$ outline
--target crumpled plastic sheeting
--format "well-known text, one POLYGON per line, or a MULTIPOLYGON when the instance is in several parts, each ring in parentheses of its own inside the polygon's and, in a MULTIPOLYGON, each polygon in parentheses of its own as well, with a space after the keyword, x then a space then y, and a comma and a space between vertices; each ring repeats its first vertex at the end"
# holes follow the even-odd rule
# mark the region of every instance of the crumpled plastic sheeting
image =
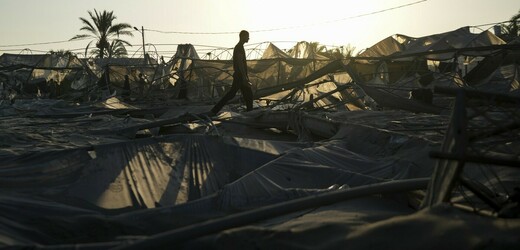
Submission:
POLYGON ((484 217, 470 213, 465 212, 446 204, 422 210, 415 213, 398 203, 389 200, 367 197, 322 207, 291 219, 271 221, 231 229, 220 232, 215 235, 199 238, 185 244, 185 249, 357 249, 482 249, 519 249, 520 220, 484 217))
POLYGON ((66 196, 75 197, 85 200, 104 208, 111 209, 130 207, 156 207, 155 203, 172 203, 176 199, 167 193, 174 188, 169 185, 170 175, 172 169, 160 146, 153 140, 143 140, 138 143, 124 143, 109 145, 98 146, 94 147, 96 156, 84 169, 84 173, 79 180, 71 184, 65 192, 66 196))
POLYGON ((30 193, 50 191, 50 189, 59 187, 70 183, 76 180, 81 174, 86 162, 90 162, 91 158, 85 149, 76 149, 72 150, 60 150, 44 152, 33 152, 19 156, 11 157, 12 156, 0 157, 1 166, 0 167, 0 190, 12 190, 18 192, 26 192, 30 193))
POLYGON ((86 202, 105 209, 138 208, 149 208, 174 205, 201 198, 217 191, 225 184, 273 159, 290 147, 283 142, 269 141, 256 141, 252 139, 240 139, 194 135, 180 135, 158 138, 143 139, 127 142, 96 146, 91 150, 84 148, 69 150, 35 153, 18 156, 2 157, 3 166, 0 170, 0 188, 7 191, 35 193, 65 197, 80 204, 86 202))
MULTIPOLYGON (((318 192, 327 191, 334 185, 339 186, 346 185, 350 187, 366 185, 381 182, 402 179, 425 177, 429 176, 432 170, 431 166, 421 165, 400 156, 386 155, 379 155, 368 152, 354 152, 347 149, 348 141, 355 138, 359 144, 371 144, 366 140, 369 135, 364 134, 348 138, 329 141, 320 146, 302 149, 295 149, 276 159, 236 181, 225 186, 219 194, 218 200, 220 208, 225 210, 244 209, 296 198, 318 192)), ((403 138, 403 140, 412 140, 417 147, 406 149, 410 155, 419 153, 421 148, 430 146, 423 141, 403 138)), ((385 143, 366 148, 385 147, 385 143)), ((424 151, 423 154, 415 157, 429 158, 424 151)), ((381 154, 381 149, 375 151, 381 154)))
POLYGON ((109 225, 99 213, 85 209, 78 208, 32 196, 20 195, 22 194, 10 195, 2 194, 0 197, 0 247, 11 246, 32 246, 36 243, 43 244, 53 244, 64 243, 68 241, 83 242, 90 240, 89 237, 110 237, 109 225))
POLYGON ((2 157, 0 172, 0 246, 27 246, 32 247, 36 244, 55 245, 110 241, 118 242, 117 236, 151 234, 220 216, 222 212, 215 208, 215 193, 222 185, 275 158, 289 148, 301 147, 305 144, 240 138, 193 135, 177 135, 165 137, 145 139, 93 147, 25 154, 26 155, 2 157), (138 206, 148 209, 135 210, 138 206), (232 176, 233 170, 238 176, 232 176), (201 196, 189 196, 195 193, 201 196))
MULTIPOLYGON (((320 145, 303 149, 294 149, 234 182, 224 186, 217 199, 219 208, 223 210, 242 210, 297 198, 320 192, 327 191, 338 186, 354 187, 395 180, 427 177, 431 176, 435 160, 429 157, 429 152, 439 145, 422 138, 361 125, 349 124, 341 127, 332 140, 322 142, 320 145)), ((520 172, 515 169, 503 167, 483 168, 468 162, 463 174, 490 187, 497 186, 517 186, 520 172), (500 183, 495 182, 499 179, 500 183)), ((454 198, 460 199, 461 194, 454 194, 454 198)))
POLYGON ((95 147, 96 159, 92 161, 84 176, 70 187, 66 193, 70 196, 77 196, 101 207, 108 208, 120 208, 129 206, 150 208, 160 206, 174 205, 198 199, 216 192, 225 184, 239 177, 241 173, 248 172, 275 158, 277 151, 265 144, 248 142, 244 139, 238 140, 243 144, 251 144, 250 149, 240 147, 231 139, 221 139, 217 137, 201 136, 173 136, 159 139, 140 140, 140 143, 124 143, 95 147), (235 157, 225 157, 233 154, 235 157))

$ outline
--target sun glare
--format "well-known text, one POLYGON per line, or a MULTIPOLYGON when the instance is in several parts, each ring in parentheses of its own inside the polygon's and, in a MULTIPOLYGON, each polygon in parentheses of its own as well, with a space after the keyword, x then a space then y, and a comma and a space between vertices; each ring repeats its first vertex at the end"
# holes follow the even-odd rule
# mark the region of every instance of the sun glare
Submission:
POLYGON ((367 27, 373 27, 372 23, 373 17, 363 15, 377 10, 381 7, 373 1, 318 1, 311 4, 306 2, 280 1, 269 0, 260 2, 247 1, 244 6, 249 14, 245 23, 251 31, 260 31, 253 34, 251 41, 259 42, 266 41, 300 41, 319 42, 320 44, 341 46, 349 44, 355 44, 363 40, 364 37, 371 35, 367 27))

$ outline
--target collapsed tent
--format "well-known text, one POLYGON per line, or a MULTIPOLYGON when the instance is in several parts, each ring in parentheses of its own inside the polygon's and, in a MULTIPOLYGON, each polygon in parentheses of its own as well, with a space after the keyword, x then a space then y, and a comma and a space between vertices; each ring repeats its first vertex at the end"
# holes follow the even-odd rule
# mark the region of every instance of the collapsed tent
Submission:
POLYGON ((144 208, 152 208, 158 206, 170 206, 183 203, 204 197, 220 190, 224 185, 266 163, 284 151, 297 145, 279 142, 255 141, 237 138, 224 139, 198 136, 186 137, 175 136, 158 140, 143 140, 132 143, 121 143, 61 151, 36 152, 13 157, 3 157, 2 182, 4 188, 23 190, 27 193, 56 196, 72 201, 77 200, 79 204, 86 203, 105 209, 144 208), (242 157, 232 159, 224 157, 232 152, 242 157), (49 177, 39 178, 40 173, 47 173, 49 177), (252 157, 254 162, 247 161, 252 157))
MULTIPOLYGON (((119 228, 121 223, 128 223, 128 217, 144 218, 145 214, 132 216, 130 210, 149 208, 171 208, 170 214, 176 211, 192 216, 204 211, 212 211, 216 214, 232 210, 250 208, 320 192, 326 192, 330 186, 347 182, 353 186, 396 179, 428 175, 428 169, 408 169, 413 164, 397 158, 389 162, 381 157, 393 157, 394 149, 384 149, 383 144, 371 146, 390 151, 383 155, 373 154, 360 146, 355 152, 347 150, 348 145, 339 139, 310 147, 308 143, 293 143, 224 137, 192 136, 181 135, 152 139, 142 139, 137 141, 58 151, 35 152, 17 156, 3 157, 2 177, 3 203, 24 203, 33 225, 29 227, 27 219, 18 219, 14 213, 4 209, 3 214, 9 214, 10 222, 41 231, 42 239, 33 238, 38 244, 57 244, 61 242, 56 233, 44 229, 45 225, 41 223, 50 211, 58 212, 72 221, 76 221, 82 217, 89 218, 85 223, 97 228, 97 219, 103 213, 114 214, 118 209, 120 215, 109 220, 113 221, 111 228, 119 228), (42 205, 42 201, 49 210, 30 211, 30 207, 42 205), (189 203, 198 204, 198 208, 183 210, 189 203), (33 201, 23 197, 41 197, 33 201)), ((15 243, 19 239, 30 241, 31 236, 20 231, 5 228, 2 233, 15 243)), ((412 139, 408 142, 418 147, 428 147, 427 143, 412 139)), ((72 228, 76 223, 68 224, 63 221, 63 226, 73 232, 79 230, 72 228)), ((406 150, 396 155, 409 155, 406 151, 416 149, 411 145, 406 150)), ((94 236, 85 242, 106 237, 102 235, 94 236)), ((114 231, 109 235, 122 234, 121 228, 114 231)), ((356 143, 359 139, 351 138, 347 144, 356 143)), ((164 221, 161 227, 172 226, 170 222, 164 221)), ((77 236, 71 233, 72 241, 77 236)), ((393 136, 385 136, 390 141, 393 136)))
MULTIPOLYGON (((192 44, 179 45, 176 55, 169 62, 137 59, 85 60, 86 70, 97 79, 73 97, 60 99, 18 99, 0 103, 0 222, 0 247, 63 249, 93 248, 100 249, 146 249, 181 248, 188 249, 257 248, 335 249, 347 246, 354 249, 385 248, 518 248, 520 227, 518 208, 520 173, 517 168, 520 159, 518 99, 517 47, 503 44, 488 32, 474 34, 464 29, 418 38, 399 35, 385 39, 360 56, 336 59, 315 43, 301 42, 287 52, 270 43, 259 59, 247 61, 256 96, 255 110, 244 113, 237 97, 216 116, 207 113, 213 103, 225 93, 233 81, 231 60, 202 60, 192 44)), ((37 67, 20 63, 1 67, 0 73, 10 76, 37 67)))
MULTIPOLYGON (((441 138, 428 135, 429 130, 410 130, 418 135, 406 134, 406 129, 392 133, 389 128, 417 126, 419 119, 411 113, 380 112, 379 114, 355 114, 336 117, 337 128, 328 135, 331 139, 313 143, 302 143, 197 135, 178 135, 159 137, 74 149, 38 152, 2 157, 3 164, 0 173, 3 179, 1 202, 5 225, 1 230, 9 245, 18 246, 32 246, 36 244, 51 247, 69 247, 94 244, 107 248, 129 243, 125 239, 147 239, 130 235, 148 235, 203 222, 211 218, 219 218, 234 211, 242 211, 306 197, 329 193, 340 190, 346 191, 381 183, 389 183, 430 176, 434 160, 427 156, 441 138), (45 221, 51 221, 63 230, 52 229, 45 221), (9 204, 24 207, 18 211, 11 210, 9 204), (370 126, 353 124, 353 122, 372 124, 370 126), (401 119, 408 114, 408 120, 401 119)), ((366 214, 358 223, 364 224, 381 223, 396 216, 413 216, 411 207, 418 206, 416 196, 394 196, 372 197, 335 205, 329 208, 366 214)), ((322 240, 328 241, 340 234, 359 229, 357 224, 345 218, 345 223, 336 222, 337 229, 322 240)), ((301 121, 310 134, 332 122, 325 120, 306 121, 304 117, 301 121)), ((502 170, 491 173, 512 184, 518 181, 518 171, 502 170)), ((324 217, 328 210, 317 209, 280 218, 280 226, 302 216, 311 216, 320 210, 324 217)), ((433 120, 446 123, 446 117, 430 115, 422 117, 423 126, 431 126, 433 120)), ((282 233, 287 229, 262 223, 262 227, 282 233)), ((232 233, 233 237, 256 232, 246 228, 232 233)), ((190 242, 196 246, 214 247, 203 239, 190 242)), ((472 176, 481 171, 469 166, 465 171, 472 176)), ((330 223, 316 224, 316 229, 324 230, 330 223)), ((439 224, 451 215, 441 213, 439 224)), ((277 235, 274 242, 282 243, 277 235)), ((221 237, 216 242, 227 241, 221 237)), ((425 218, 417 217, 417 223, 425 218)))
POLYGON ((469 27, 463 27, 453 31, 437 34, 416 38, 400 34, 386 38, 367 49, 358 56, 363 57, 381 57, 392 56, 402 58, 408 58, 420 55, 429 60, 445 60, 454 59, 456 52, 447 50, 464 50, 456 54, 460 55, 476 56, 478 55, 489 55, 489 52, 478 52, 471 51, 471 48, 477 48, 495 45, 503 45, 507 43, 489 31, 484 31, 478 34, 471 33, 469 27))
MULTIPOLYGON (((287 104, 296 102, 312 104, 313 108, 337 110, 348 110, 394 108, 389 103, 402 103, 396 108, 404 108, 411 105, 420 106, 421 104, 407 102, 408 96, 431 105, 431 89, 439 84, 452 86, 461 85, 460 80, 482 60, 499 50, 504 43, 501 39, 487 31, 476 34, 470 32, 469 27, 464 27, 453 31, 416 38, 398 34, 382 40, 358 55, 342 61, 352 70, 345 70, 343 66, 331 66, 336 64, 334 56, 318 43, 300 42, 285 52, 270 42, 259 59, 248 60, 250 76, 256 98, 260 100, 259 106, 273 105, 288 108, 287 104), (384 102, 380 100, 391 99, 394 95, 398 101, 384 102), (368 84, 382 91, 370 90, 368 84), (357 75, 352 82, 353 72, 357 75), (360 85, 367 86, 363 91, 360 85)), ((81 61, 82 72, 89 72, 89 83, 73 84, 74 89, 83 89, 83 93, 74 94, 68 98, 84 101, 112 95, 121 96, 125 95, 128 101, 149 100, 147 101, 176 99, 200 102, 216 102, 227 90, 232 83, 231 60, 206 60, 200 58, 194 46, 189 44, 182 44, 177 47, 177 52, 168 62, 156 60, 148 57, 148 62, 138 58, 114 58, 99 60, 90 59, 81 61), (127 87, 125 77, 129 78, 127 87)), ((423 112, 440 112, 438 107, 418 108, 423 112)), ((4 57, 4 61, 23 60, 4 57)), ((436 106, 447 106, 435 102, 436 106)))
POLYGON ((97 80, 94 74, 84 65, 82 61, 75 56, 69 53, 52 53, 44 55, 4 54, 0 55, 0 74, 6 78, 3 89, 12 89, 21 95, 38 96, 56 98, 59 96, 68 94, 72 91, 85 89, 97 80))

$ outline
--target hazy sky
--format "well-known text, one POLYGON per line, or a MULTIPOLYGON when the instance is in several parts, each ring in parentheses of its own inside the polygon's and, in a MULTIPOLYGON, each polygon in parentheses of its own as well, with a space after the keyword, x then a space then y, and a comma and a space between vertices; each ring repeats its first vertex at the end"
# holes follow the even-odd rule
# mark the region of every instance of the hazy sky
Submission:
MULTIPOLYGON (((25 48, 30 48, 35 54, 51 50, 68 49, 81 54, 88 41, 63 42, 40 45, 22 45, 37 43, 65 41, 80 33, 79 29, 83 26, 78 17, 88 17, 88 10, 112 10, 117 17, 116 22, 124 22, 140 28, 145 27, 145 42, 155 45, 145 47, 169 58, 176 48, 175 44, 190 43, 196 45, 203 45, 223 47, 233 47, 238 39, 238 32, 243 29, 250 30, 250 44, 272 41, 280 48, 290 48, 298 41, 318 42, 327 45, 352 45, 359 51, 389 36, 397 33, 415 37, 450 31, 465 26, 471 26, 499 22, 508 20, 520 10, 520 0, 321 0, 315 1, 293 0, 104 0, 0 0, 0 53, 18 53, 25 48), (192 32, 200 34, 163 33, 165 32, 192 32)), ((124 39, 135 45, 129 49, 131 55, 141 47, 141 34, 135 31, 133 36, 124 39)), ((199 54, 203 54, 203 47, 198 46, 199 54)), ((481 32, 478 28, 473 28, 473 32, 481 32)), ((487 29, 491 26, 482 26, 480 29, 487 29)))

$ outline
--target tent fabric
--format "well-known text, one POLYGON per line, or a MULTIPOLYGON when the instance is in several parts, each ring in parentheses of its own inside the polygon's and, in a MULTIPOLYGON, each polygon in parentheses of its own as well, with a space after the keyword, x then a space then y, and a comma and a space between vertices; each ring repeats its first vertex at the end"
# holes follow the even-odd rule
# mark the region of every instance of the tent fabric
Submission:
POLYGON ((486 56, 483 60, 479 61, 477 65, 467 73, 464 77, 465 82, 469 85, 473 85, 488 82, 491 74, 499 67, 515 64, 515 63, 520 56, 520 52, 514 51, 505 51, 494 55, 486 56))
MULTIPOLYGON (((353 151, 346 149, 350 144, 359 142, 359 138, 341 139, 348 135, 361 135, 360 131, 342 131, 337 139, 315 145, 227 137, 193 136, 181 135, 96 146, 91 148, 64 150, 2 158, 2 162, 10 162, 9 167, 0 171, 1 177, 13 179, 17 185, 3 186, 0 207, 4 225, 0 229, 6 239, 3 245, 62 244, 69 242, 110 241, 121 235, 158 232, 172 226, 179 226, 206 219, 210 216, 220 216, 225 212, 255 207, 337 189, 394 179, 407 178, 422 172, 410 169, 417 167, 404 159, 391 159, 390 154, 397 151, 385 149, 388 144, 372 145, 377 140, 365 138, 367 145, 360 145, 353 151), (157 214, 173 216, 174 220, 157 220, 157 214), (11 210, 13 204, 23 206, 24 210, 15 211, 11 210), (48 220, 54 221, 52 225, 45 225, 48 220), (369 146, 381 148, 376 151, 369 146), (234 155, 231 160, 226 155, 234 155), (54 173, 47 176, 43 173, 54 173)), ((386 140, 395 140, 389 145, 401 144, 390 136, 386 140)), ((377 135, 378 130, 368 129, 377 135)))
POLYGON ((247 139, 222 139, 214 137, 194 136, 174 136, 170 138, 156 139, 145 139, 131 142, 94 146, 92 150, 87 149, 34 153, 19 156, 5 157, 1 161, 8 163, 2 170, 1 178, 6 180, 2 183, 7 188, 26 188, 30 191, 38 186, 46 186, 50 189, 55 189, 62 196, 84 201, 104 209, 139 208, 152 208, 158 206, 174 205, 207 196, 217 191, 225 184, 271 160, 282 151, 289 148, 282 143, 264 141, 252 142, 247 139), (235 158, 222 157, 233 153, 235 158), (249 161, 252 156, 254 162, 249 161))
POLYGON ((391 36, 386 38, 375 44, 369 48, 368 48, 359 54, 360 57, 382 57, 389 56, 392 54, 403 50, 402 45, 401 43, 400 43, 395 39, 391 36))
POLYGON ((365 93, 376 101, 379 106, 386 107, 396 108, 416 112, 421 112, 435 114, 440 114, 443 109, 439 107, 429 104, 424 103, 411 99, 407 99, 400 97, 394 95, 377 89, 377 88, 367 85, 359 84, 365 93))
MULTIPOLYGON (((379 86, 402 89, 407 80, 418 82, 416 75, 400 75, 393 86, 364 84, 364 80, 383 75, 385 71, 416 66, 415 62, 362 64, 354 59, 333 61, 324 57, 317 44, 301 42, 287 54, 271 44, 261 60, 247 60, 256 97, 272 100, 292 100, 292 110, 283 112, 261 109, 241 113, 231 103, 216 117, 205 117, 212 102, 226 92, 232 81, 232 65, 230 60, 201 60, 192 45, 180 45, 175 58, 159 65, 110 65, 101 68, 97 63, 56 56, 9 58, 17 64, 0 67, 0 75, 11 81, 38 81, 57 78, 75 91, 85 87, 96 98, 96 91, 118 92, 125 75, 130 75, 132 88, 138 88, 136 75, 145 73, 146 82, 143 97, 153 99, 154 103, 128 105, 113 95, 83 106, 50 99, 18 100, 13 103, 1 103, 0 166, 0 247, 37 248, 112 248, 155 234, 243 211, 304 197, 383 182, 431 176, 435 160, 428 155, 440 146, 449 119, 437 108, 383 92, 379 86), (318 109, 337 105, 339 111, 346 100, 363 98, 364 94, 370 96, 384 106, 400 110, 332 112, 318 109), (110 85, 98 80, 104 73, 110 74, 110 85), (206 102, 198 107, 181 106, 194 101, 206 102), (176 117, 204 116, 197 121, 176 117), (152 91, 171 94, 154 96, 152 91)), ((273 248, 337 249, 347 245, 353 248, 386 247, 413 247, 450 248, 454 243, 459 247, 519 247, 517 237, 520 227, 517 219, 492 219, 461 212, 443 203, 414 213, 424 192, 370 196, 286 215, 193 240, 184 246, 200 249, 243 246, 273 248), (403 233, 410 234, 408 238, 396 241, 403 233)), ((473 35, 467 27, 453 31, 419 38, 396 35, 364 52, 371 56, 396 56, 404 60, 415 60, 414 55, 434 51, 501 44, 501 40, 488 32, 473 35)), ((466 162, 463 174, 504 201, 513 196, 512 189, 520 185, 519 169, 466 162)), ((513 60, 488 69, 484 79, 477 78, 472 87, 518 93, 518 67, 513 60)), ((481 209, 484 203, 462 189, 454 192, 451 201, 481 209)), ((432 86, 463 84, 459 76, 427 71, 433 75, 432 86)), ((427 55, 426 60, 453 60, 453 53, 427 55)), ((487 56, 489 52, 466 52, 467 56, 487 56)), ((517 147, 514 141, 502 147, 507 151, 517 147)), ((453 98, 446 98, 446 107, 452 104, 453 98)), ((422 70, 425 63, 411 70, 422 70)), ((357 109, 367 109, 363 102, 357 109)))
POLYGON ((185 58, 196 59, 200 59, 200 58, 195 48, 192 44, 179 44, 177 47, 177 49, 175 54, 173 57, 174 59, 179 58, 185 58))
POLYGON ((269 43, 269 44, 262 54, 261 59, 265 59, 284 58, 290 58, 290 55, 289 55, 280 49, 272 43, 269 43))
MULTIPOLYGON (((231 85, 232 79, 231 60, 201 60, 194 46, 190 44, 182 44, 177 47, 177 52, 167 64, 163 62, 144 65, 139 58, 111 59, 96 60, 86 59, 80 60, 73 56, 43 55, 2 55, 2 64, 9 65, 20 63, 35 65, 40 68, 19 71, 9 82, 33 82, 29 85, 41 84, 34 82, 44 79, 48 82, 57 81, 62 88, 61 94, 67 93, 75 99, 74 91, 84 92, 83 96, 75 98, 90 99, 92 90, 104 90, 118 95, 122 94, 125 74, 130 77, 131 98, 148 97, 151 93, 159 95, 164 99, 179 98, 194 101, 217 101, 231 85), (109 66, 107 72, 110 76, 110 84, 104 84, 99 80, 107 70, 105 66, 109 66), (142 72, 147 82, 142 86, 138 76, 142 72)), ((324 68, 333 60, 324 54, 325 47, 315 43, 299 42, 286 53, 270 43, 259 60, 249 60, 248 65, 254 93, 261 93, 279 86, 304 79, 314 72, 324 68)), ((453 31, 416 38, 403 35, 394 35, 383 40, 363 52, 360 56, 375 57, 388 56, 408 57, 405 55, 454 48, 467 48, 491 45, 504 44, 501 39, 488 32, 472 34, 467 26, 453 31)), ((370 80, 377 72, 377 66, 363 65, 359 59, 354 67, 370 80)), ((453 59, 453 52, 441 55, 430 54, 425 58, 433 60, 444 60, 453 59)), ((342 102, 341 98, 336 97, 328 103, 321 103, 317 106, 325 106, 335 102, 342 102)), ((467 52, 467 55, 477 56, 489 54, 488 52, 467 52)), ((268 96, 268 100, 277 100, 285 95, 268 96)), ((401 74, 391 73, 390 78, 398 78, 401 74)), ((38 94, 34 86, 30 91, 34 95, 38 94)), ((317 91, 322 93, 330 91, 329 88, 317 91)), ((400 69, 409 66, 395 65, 400 69)), ((8 74, 13 70, 5 70, 8 74)))
POLYGON ((274 203, 283 200, 292 199, 313 193, 323 192, 334 186, 338 187, 345 185, 352 187, 365 185, 392 180, 425 177, 431 175, 427 152, 431 149, 429 143, 421 139, 383 132, 376 129, 360 126, 345 125, 336 135, 333 140, 308 148, 292 150, 234 182, 224 186, 218 197, 219 205, 224 209, 241 209, 274 203), (398 144, 400 148, 392 149, 392 145, 398 144), (374 144, 377 140, 381 144, 374 144), (423 164, 417 164, 422 160, 423 164))
POLYGON ((46 96, 48 95, 54 98, 67 93, 71 90, 76 90, 83 89, 87 86, 97 81, 97 79, 90 69, 82 61, 72 54, 65 54, 51 53, 42 55, 24 55, 2 54, 0 57, 0 74, 7 76, 6 87, 17 90, 20 93, 33 96, 40 95, 46 96), (18 67, 14 69, 8 69, 14 66, 18 67))
POLYGON ((47 55, 31 55, 17 54, 13 54, 3 53, 0 57, 0 66, 4 67, 6 66, 10 66, 19 64, 29 66, 36 66, 42 62, 46 56, 47 55))
MULTIPOLYGON (((362 57, 385 56, 398 56, 401 58, 406 58, 406 55, 414 56, 414 54, 428 52, 433 52, 441 50, 469 48, 496 45, 501 45, 506 44, 503 40, 488 31, 484 31, 478 34, 471 33, 468 27, 463 27, 453 31, 437 34, 416 38, 398 34, 384 39, 358 55, 362 57)), ((448 53, 424 55, 425 58, 431 60, 448 60, 454 58, 454 51, 448 53)), ((457 54, 461 55, 479 56, 489 54, 489 52, 466 52, 457 54)))
POLYGON ((91 59, 93 58, 83 59, 83 60, 88 62, 92 60, 96 67, 100 68, 104 68, 104 67, 109 65, 120 66, 131 66, 149 64, 155 65, 159 64, 155 61, 150 61, 146 63, 144 62, 143 58, 130 58, 124 57, 120 58, 116 58, 110 57, 112 58, 97 58, 91 59))
POLYGON ((277 219, 224 231, 214 236, 210 236, 189 242, 185 246, 191 249, 228 249, 233 248, 250 249, 254 248, 267 249, 279 248, 290 249, 342 249, 347 247, 350 249, 474 249, 485 247, 492 249, 518 248, 517 236, 520 232, 520 222, 516 220, 485 218, 459 210, 445 204, 414 213, 410 213, 405 206, 389 200, 374 198, 370 197, 341 203, 292 215, 292 219, 277 219))
MULTIPOLYGON (((385 181, 430 176, 433 164, 427 153, 439 145, 423 137, 388 131, 393 122, 402 126, 406 125, 402 112, 345 112, 353 117, 330 116, 334 119, 346 121, 331 139, 315 143, 289 143, 280 141, 194 135, 180 135, 151 138, 85 148, 3 157, 1 162, 10 162, 9 166, 0 170, 1 180, 9 178, 11 186, 2 186, 0 198, 0 231, 3 236, 2 245, 29 246, 40 244, 57 247, 72 243, 90 243, 102 241, 117 245, 133 235, 153 234, 222 216, 233 211, 248 209, 320 193, 385 181), (355 122, 371 121, 373 126, 356 125, 355 122)), ((406 216, 411 212, 406 198, 400 196, 393 198, 369 197, 359 201, 337 204, 330 208, 347 217, 349 213, 365 214, 356 221, 336 221, 337 233, 378 225, 397 216, 406 216)), ((327 207, 313 211, 304 211, 272 220, 263 226, 269 231, 285 232, 291 223, 300 223, 297 218, 317 218, 318 214, 330 219, 334 214, 327 213, 327 207)), ((498 176, 513 187, 520 178, 514 169, 497 168, 497 172, 485 174, 498 176)), ((468 176, 482 178, 482 172, 478 167, 468 166, 468 176)), ((425 115, 421 119, 409 120, 411 126, 425 119, 436 120, 425 115)), ((238 227, 234 233, 244 234, 253 231, 238 227)), ((329 223, 317 223, 315 229, 331 226, 329 223)), ((328 236, 317 237, 328 242, 328 236)), ((441 218, 451 218, 448 213, 441 218)))
POLYGON ((482 81, 478 84, 473 85, 475 88, 483 91, 487 91, 504 93, 508 93, 518 95, 520 94, 520 64, 510 64, 498 67, 487 79, 482 81))
POLYGON ((302 59, 328 60, 331 60, 331 58, 326 56, 322 54, 319 47, 317 47, 319 43, 311 43, 304 41, 300 42, 299 42, 288 51, 288 55, 293 58, 302 59))
POLYGON ((0 247, 34 247, 38 244, 62 244, 76 242, 85 242, 88 234, 93 235, 86 225, 90 225, 90 227, 99 231, 98 240, 111 234, 109 230, 104 229, 100 226, 103 219, 106 219, 98 212, 80 208, 33 195, 27 195, 18 193, 10 194, 3 192, 0 196, 0 235, 2 236, 0 242, 0 247))
POLYGON ((85 162, 90 160, 88 153, 84 150, 62 150, 60 151, 34 152, 19 156, 13 157, 2 157, 2 166, 0 170, 1 186, 3 188, 14 190, 25 190, 29 191, 40 188, 52 188, 68 182, 75 179, 81 172, 85 162))
MULTIPOLYGON (((167 64, 179 78, 171 80, 178 94, 182 91, 186 92, 180 96, 193 101, 202 100, 216 100, 226 93, 232 82, 232 60, 201 60, 192 45, 182 45, 187 47, 178 47, 178 53, 167 64)), ((300 42, 291 50, 293 55, 283 52, 273 44, 269 44, 261 58, 257 60, 248 60, 248 72, 250 72, 250 78, 254 92, 286 83, 302 79, 308 76, 313 72, 324 67, 332 61, 331 59, 322 55, 312 46, 307 42, 300 42)), ((158 79, 157 73, 153 79, 158 79)))
MULTIPOLYGON (((442 33, 424 37, 414 38, 402 36, 406 41, 404 44, 405 48, 399 55, 419 53, 429 51, 433 51, 451 49, 471 48, 473 47, 495 45, 505 44, 505 42, 488 31, 485 31, 479 34, 470 33, 469 27, 463 27, 450 32, 442 33)), ((434 60, 446 60, 454 57, 454 52, 442 54, 432 55, 425 56, 427 59, 434 60)), ((458 54, 464 54, 463 52, 458 54)))
MULTIPOLYGON (((247 60, 248 68, 254 92, 278 86, 284 83, 300 80, 310 75, 317 70, 326 66, 331 61, 320 61, 307 59, 281 58, 279 59, 247 60)), ((188 70, 184 72, 185 78, 187 82, 187 97, 191 100, 199 100, 216 99, 225 94, 227 89, 231 86, 232 80, 232 62, 222 60, 218 61, 212 60, 193 60, 188 70)))
POLYGON ((518 94, 520 85, 520 66, 518 62, 520 55, 517 51, 506 51, 505 52, 487 57, 483 60, 464 77, 467 83, 478 90, 512 94, 518 94))

